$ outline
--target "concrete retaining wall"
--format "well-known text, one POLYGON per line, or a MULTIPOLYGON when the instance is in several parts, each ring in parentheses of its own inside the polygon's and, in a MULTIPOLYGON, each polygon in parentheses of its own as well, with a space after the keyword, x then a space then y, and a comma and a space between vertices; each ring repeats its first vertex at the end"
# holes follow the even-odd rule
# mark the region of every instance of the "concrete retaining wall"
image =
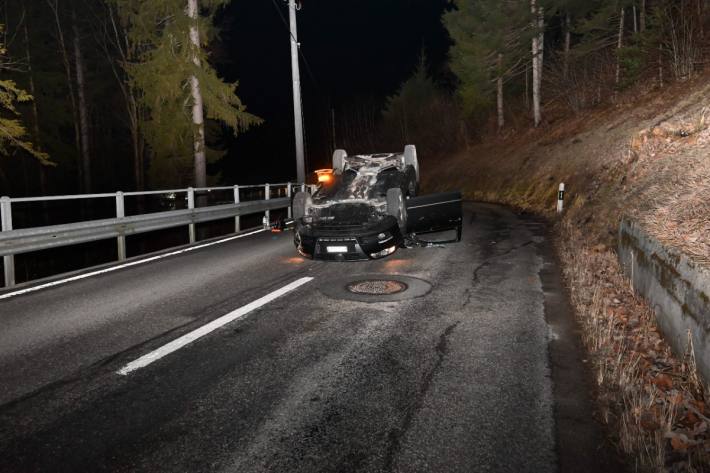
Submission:
POLYGON ((698 369, 706 381, 710 381, 710 271, 696 264, 678 251, 666 247, 650 236, 635 222, 629 219, 624 219, 620 227, 619 240, 619 258, 624 271, 630 277, 635 291, 647 299, 655 311, 659 327, 667 340, 677 354, 684 354, 687 344, 687 332, 691 332, 698 369))

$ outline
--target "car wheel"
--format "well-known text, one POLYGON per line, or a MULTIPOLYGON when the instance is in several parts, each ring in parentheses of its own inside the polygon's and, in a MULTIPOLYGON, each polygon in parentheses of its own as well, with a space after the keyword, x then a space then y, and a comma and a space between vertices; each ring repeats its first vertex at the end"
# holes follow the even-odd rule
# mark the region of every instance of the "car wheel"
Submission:
POLYGON ((411 166, 414 168, 416 176, 416 181, 419 182, 419 166, 416 147, 415 145, 407 145, 404 152, 405 162, 405 166, 411 166))
POLYGON ((390 188, 387 192, 387 214, 393 216, 397 219, 399 227, 403 235, 406 231, 407 223, 407 216, 406 205, 403 192, 400 188, 390 188))
POLYGON ((297 192, 293 198, 292 209, 292 216, 295 221, 302 218, 306 215, 308 207, 312 206, 312 199, 311 195, 305 192, 297 192))
POLYGON ((334 151, 333 155, 332 166, 335 174, 340 174, 344 171, 345 163, 345 158, 347 158, 347 152, 342 149, 338 149, 334 151))

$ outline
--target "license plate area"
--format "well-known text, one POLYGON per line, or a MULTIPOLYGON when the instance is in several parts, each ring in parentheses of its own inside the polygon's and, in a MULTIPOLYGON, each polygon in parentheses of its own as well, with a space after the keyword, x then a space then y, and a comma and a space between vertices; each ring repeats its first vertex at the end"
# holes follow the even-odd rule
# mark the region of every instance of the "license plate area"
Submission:
POLYGON ((348 251, 348 247, 346 246, 327 246, 326 249, 327 253, 332 254, 340 254, 347 253, 348 251))
POLYGON ((315 250, 316 255, 320 255, 326 259, 340 260, 344 258, 346 260, 355 260, 364 259, 364 255, 356 239, 348 237, 320 237, 315 250))

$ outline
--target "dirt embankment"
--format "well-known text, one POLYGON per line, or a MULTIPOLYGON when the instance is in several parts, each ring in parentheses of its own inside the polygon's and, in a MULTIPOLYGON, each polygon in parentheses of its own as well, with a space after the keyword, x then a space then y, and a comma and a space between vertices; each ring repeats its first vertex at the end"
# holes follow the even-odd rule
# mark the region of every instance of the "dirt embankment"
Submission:
POLYGON ((577 116, 558 115, 539 130, 512 131, 438 162, 423 162, 424 189, 433 191, 460 187, 468 199, 508 204, 521 209, 554 217, 557 189, 561 181, 567 186, 566 211, 556 226, 560 239, 558 245, 570 291, 597 380, 599 413, 623 452, 628 453, 633 469, 644 471, 705 471, 710 469, 710 412, 707 386, 695 374, 692 345, 685 354, 673 354, 660 335, 649 307, 633 293, 620 272, 614 251, 620 219, 627 214, 639 220, 648 232, 667 245, 678 248, 701 265, 710 265, 710 83, 707 76, 659 90, 634 91, 622 96, 616 105, 592 110, 577 116))

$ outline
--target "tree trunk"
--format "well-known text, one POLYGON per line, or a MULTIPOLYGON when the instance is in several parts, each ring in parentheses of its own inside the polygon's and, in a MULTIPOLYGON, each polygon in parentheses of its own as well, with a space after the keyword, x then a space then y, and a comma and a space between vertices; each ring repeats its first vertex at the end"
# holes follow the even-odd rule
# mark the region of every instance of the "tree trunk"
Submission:
MULTIPOLYGON (((537 127, 541 124, 541 86, 543 55, 543 51, 544 33, 541 29, 539 34, 534 34, 532 40, 533 84, 532 82, 533 94, 533 108, 534 126, 537 127)), ((540 19, 542 11, 541 7, 538 7, 536 0, 531 0, 531 8, 533 28, 536 30, 541 27, 541 21, 540 19)), ((542 21, 542 27, 544 27, 544 18, 542 21)))
POLYGON ((538 80, 539 82, 538 86, 541 90, 542 79, 544 70, 544 54, 545 48, 544 33, 545 29, 544 12, 543 6, 539 5, 538 8, 538 27, 539 35, 538 44, 539 52, 538 56, 539 66, 539 76, 538 80))
MULTIPOLYGON (((37 150, 42 151, 38 109, 36 97, 36 91, 32 66, 32 57, 30 45, 30 40, 28 22, 29 22, 25 8, 23 6, 23 18, 25 18, 23 27, 29 86, 29 93, 35 98, 31 103, 31 107, 33 118, 33 142, 37 150)), ((47 195, 45 167, 42 163, 38 163, 39 174, 40 194, 47 195)))
POLYGON ((638 32, 637 11, 636 6, 635 3, 632 7, 633 19, 633 28, 634 34, 637 34, 638 32))
POLYGON ((664 87, 664 78, 663 57, 663 50, 661 45, 659 45, 658 64, 658 77, 659 87, 662 88, 664 87))
POLYGON ((569 75, 569 65, 571 46, 571 16, 568 11, 565 16, 565 29, 564 52, 563 76, 566 80, 569 75))
POLYGON ((646 0, 641 0, 640 17, 639 21, 640 25, 640 32, 642 32, 643 33, 646 29, 646 0))
MULTIPOLYGON (((72 113, 75 137, 75 145, 79 153, 81 143, 79 123, 76 95, 73 83, 73 78, 70 61, 59 12, 59 0, 47 0, 48 5, 54 14, 60 51, 67 81, 67 85, 72 113)), ((77 156, 77 169, 78 179, 77 183, 79 190, 82 185, 82 168, 79 156, 77 156)))
POLYGON ((134 177, 136 190, 140 191, 144 190, 143 172, 144 162, 144 147, 142 137, 133 128, 131 130, 134 160, 134 177))
POLYGON ((616 101, 618 90, 620 85, 621 73, 621 69, 620 52, 623 46, 623 40, 625 17, 625 9, 621 8, 619 25, 619 29, 617 45, 617 49, 616 72, 615 81, 616 89, 614 95, 616 101))
POLYGON ((505 125, 504 104, 504 98, 503 91, 504 93, 503 70, 503 56, 500 52, 498 55, 498 68, 497 91, 497 105, 498 127, 499 132, 503 129, 505 125))
POLYGON ((530 75, 529 68, 529 64, 526 63, 525 72, 525 105, 527 110, 529 111, 530 109, 530 83, 529 85, 530 80, 529 75, 530 75))
POLYGON ((125 75, 126 65, 136 61, 136 54, 131 52, 130 39, 127 35, 126 31, 119 27, 115 19, 113 8, 108 8, 109 21, 110 23, 104 36, 99 39, 111 68, 125 103, 132 142, 133 154, 133 165, 135 189, 139 191, 145 190, 144 178, 145 144, 141 131, 141 110, 135 90, 125 75), (106 43, 111 43, 116 52, 114 54, 106 43), (119 73, 118 63, 125 74, 119 73))
POLYGON ((78 26, 75 12, 72 10, 72 16, 74 39, 74 55, 78 103, 80 136, 83 190, 87 193, 91 192, 92 184, 91 173, 90 150, 89 138, 90 140, 88 110, 86 95, 86 86, 84 72, 84 65, 78 26))
POLYGON ((697 0, 698 19, 699 29, 699 34, 700 38, 705 38, 705 19, 704 8, 705 0, 697 0))
MULTIPOLYGON (((206 154, 204 120, 204 104, 200 86, 199 78, 195 75, 190 77, 190 82, 192 101, 192 121, 195 129, 194 136, 194 161, 195 187, 206 187, 206 154)), ((196 68, 201 68, 201 62, 199 57, 200 43, 198 24, 198 0, 188 0, 188 6, 187 11, 189 17, 192 21, 189 34, 193 50, 192 61, 196 68)))

